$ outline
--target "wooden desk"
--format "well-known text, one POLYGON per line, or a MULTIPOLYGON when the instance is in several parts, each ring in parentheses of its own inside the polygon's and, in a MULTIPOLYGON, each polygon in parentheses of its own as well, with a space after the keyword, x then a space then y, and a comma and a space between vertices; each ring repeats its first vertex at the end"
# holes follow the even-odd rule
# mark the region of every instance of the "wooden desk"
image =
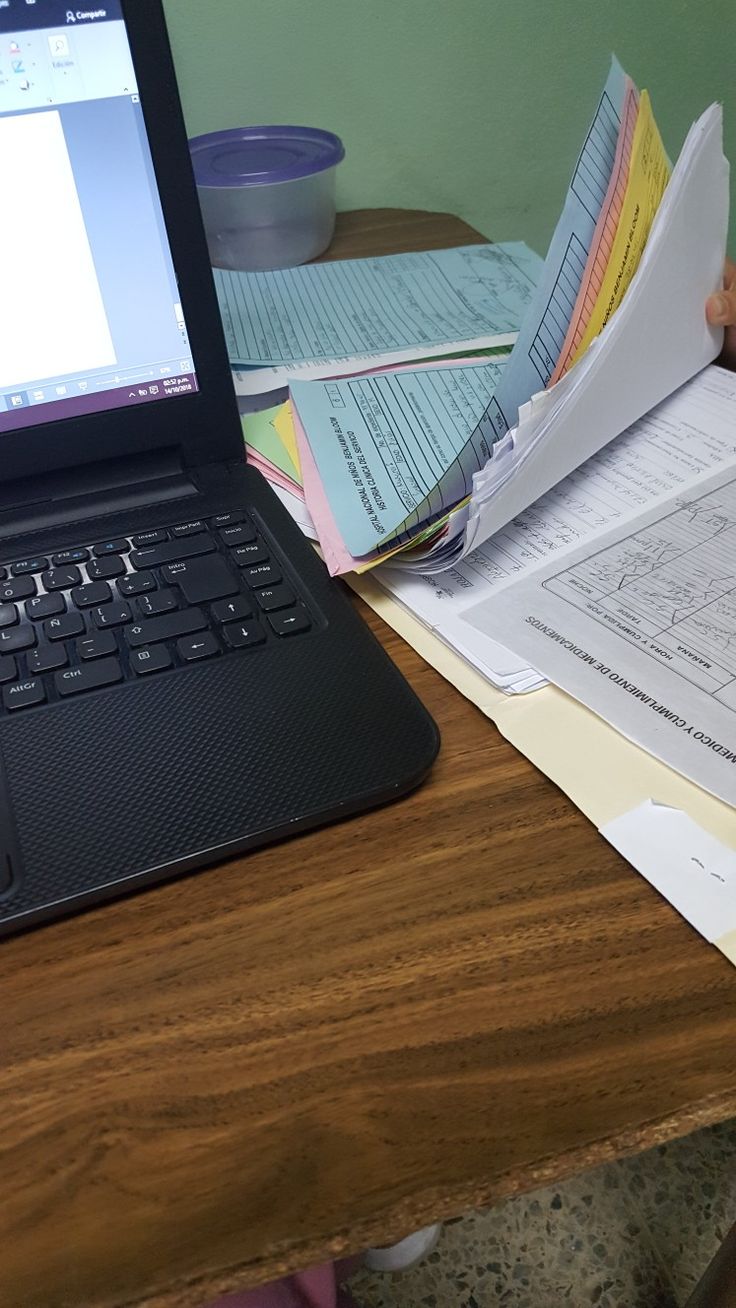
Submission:
MULTIPOLYGON (((557 789, 506 743, 488 721, 366 610, 365 615, 441 726, 443 749, 429 784, 398 805, 1 944, 0 1301, 4 1308, 203 1305, 209 1297, 372 1243, 736 1113, 736 974, 615 853, 557 789)), ((475 238, 471 230, 448 215, 373 213, 342 218, 335 252, 356 254, 454 244, 475 238)))

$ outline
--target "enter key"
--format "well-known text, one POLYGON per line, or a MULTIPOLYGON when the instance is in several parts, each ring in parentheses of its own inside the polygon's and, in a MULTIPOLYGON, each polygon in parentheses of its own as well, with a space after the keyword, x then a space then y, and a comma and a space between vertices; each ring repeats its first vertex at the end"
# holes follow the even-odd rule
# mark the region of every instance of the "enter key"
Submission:
POLYGON ((194 605, 209 602, 237 594, 239 590, 238 580, 231 572, 224 560, 218 556, 211 555, 192 559, 179 561, 166 566, 161 570, 166 584, 179 587, 187 604, 194 605))

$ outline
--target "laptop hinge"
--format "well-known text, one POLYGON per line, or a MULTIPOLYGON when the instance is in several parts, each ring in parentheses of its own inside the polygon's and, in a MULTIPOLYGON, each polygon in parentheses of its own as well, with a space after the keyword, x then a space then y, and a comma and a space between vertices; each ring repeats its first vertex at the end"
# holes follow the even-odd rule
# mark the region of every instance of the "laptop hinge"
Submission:
POLYGON ((94 462, 73 468, 43 473, 0 484, 0 535, 5 538, 30 533, 62 523, 75 522, 198 494, 197 488, 181 461, 178 449, 158 449, 146 454, 94 462))

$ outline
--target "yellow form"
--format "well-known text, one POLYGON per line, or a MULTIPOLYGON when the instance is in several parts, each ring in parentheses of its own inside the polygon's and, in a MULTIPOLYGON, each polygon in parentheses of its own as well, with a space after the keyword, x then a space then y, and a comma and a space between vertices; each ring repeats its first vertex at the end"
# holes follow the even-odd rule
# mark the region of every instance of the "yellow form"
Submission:
POLYGON ((296 472, 296 479, 301 485, 301 467, 292 414, 291 403, 287 399, 277 410, 272 420, 274 429, 284 448, 296 472))
POLYGON ((652 224, 670 175, 669 165, 652 112, 649 94, 644 90, 640 98, 627 185, 618 225, 604 277, 585 332, 575 353, 573 362, 577 361, 593 339, 606 324, 620 303, 640 261, 652 224))

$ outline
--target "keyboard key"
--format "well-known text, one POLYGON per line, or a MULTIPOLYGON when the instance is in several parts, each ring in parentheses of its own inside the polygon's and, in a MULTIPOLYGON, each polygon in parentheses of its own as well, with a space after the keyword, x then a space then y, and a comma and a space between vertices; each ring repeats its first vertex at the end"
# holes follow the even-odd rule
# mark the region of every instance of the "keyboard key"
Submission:
POLYGON ((302 607, 297 607, 270 615, 268 620, 271 627, 277 636, 282 637, 288 636, 309 630, 311 625, 308 615, 302 607))
POLYGON ((0 628, 14 625, 18 620, 18 610, 14 604, 0 604, 0 628))
POLYGON ((7 580, 0 584, 0 603, 26 599, 36 594, 36 584, 33 577, 28 576, 7 580))
POLYGON ((243 575, 243 579, 249 587, 253 589, 276 585, 281 582, 282 578, 280 571, 276 566, 270 563, 256 565, 246 570, 243 575))
POLYGON ((140 622, 126 628, 126 638, 129 645, 134 648, 169 639, 173 639, 205 629, 208 624, 205 616, 200 608, 192 608, 141 620, 140 622))
POLYGON ((153 572, 143 572, 130 574, 120 579, 118 583, 118 593, 125 597, 130 597, 155 590, 157 585, 153 572))
POLYGON ((125 561, 118 555, 91 560, 87 566, 87 573, 90 580, 103 580, 122 576, 126 571, 125 561))
POLYGON ((11 574, 16 577, 24 575, 38 573, 43 571, 48 568, 48 559, 43 557, 37 557, 13 563, 11 566, 11 574))
POLYGON ((212 615, 215 621, 222 624, 252 616, 251 606, 247 597, 241 594, 232 599, 226 599, 212 605, 212 615))
POLYGON ((91 690, 120 681, 123 675, 121 666, 117 658, 110 657, 87 663, 55 674, 54 680, 58 693, 63 696, 71 695, 91 690))
POLYGON ((7 576, 7 570, 3 565, 0 569, 0 580, 5 580, 7 576))
POLYGON ((13 655, 4 655, 0 657, 0 683, 4 683, 16 680, 18 676, 17 661, 13 655))
POLYGON ((42 580, 44 588, 48 591, 67 589, 79 585, 81 581, 81 575, 76 565, 68 565, 63 567, 53 568, 43 573, 42 580))
POLYGON ((138 608, 142 616, 147 617, 154 616, 174 610, 178 608, 178 599, 176 594, 172 589, 164 588, 149 595, 143 595, 138 602, 138 608))
POLYGON ((33 647, 36 643, 36 633, 33 627, 26 625, 3 628, 0 632, 0 655, 12 653, 33 647))
POLYGON ((29 672, 34 675, 64 667, 69 663, 66 650, 63 644, 43 644, 28 652, 27 659, 29 672))
POLYGON ((220 599, 237 593, 239 589, 238 579, 227 566, 223 558, 216 555, 171 564, 163 568, 162 573, 165 582, 179 586, 187 604, 197 604, 220 599))
POLYGON ((132 542, 134 547, 138 548, 157 545, 168 539, 168 532, 164 529, 157 529, 136 534, 132 538, 132 542))
POLYGON ((181 659, 185 662, 192 662, 211 657, 220 652, 220 646, 211 632, 205 631, 201 635, 180 639, 177 643, 177 651, 181 659))
POLYGON ((126 538, 118 538, 94 545, 92 551, 95 558, 98 559, 106 557, 110 555, 117 555, 125 553, 129 550, 129 544, 126 538))
POLYGON ((165 645, 155 645, 149 648, 142 648, 131 651, 129 657, 131 669, 138 675, 144 675, 168 669, 172 666, 172 659, 165 645))
POLYGON ((282 584, 256 592, 255 598, 261 610, 265 612, 270 612, 292 606, 296 601, 296 597, 287 585, 282 584))
POLYGON ((117 642, 114 633, 108 630, 102 630, 85 637, 79 638, 76 642, 76 648, 80 659, 85 661, 106 656, 117 653, 117 642))
POLYGON ((197 520, 175 526, 171 529, 171 536, 176 539, 200 534, 206 531, 206 526, 203 521, 197 520))
POLYGON ((82 634, 85 630, 85 622, 81 614, 77 612, 69 612, 57 617, 50 618, 44 624, 44 634, 49 641, 64 640, 82 634))
POLYGON ((89 557, 89 550, 82 547, 78 547, 54 554, 52 558, 52 564, 55 566, 63 566, 87 561, 89 557))
POLYGON ((135 550, 129 555, 132 566, 136 569, 147 569, 167 564, 179 559, 184 559, 215 552, 215 543, 208 534, 202 534, 189 538, 168 541, 156 546, 139 550, 135 550))
POLYGON ((233 511, 222 513, 215 516, 210 519, 210 527, 218 529, 227 526, 243 522, 248 518, 244 510, 234 510, 233 511))
POLYGON ((235 649, 239 649, 264 643, 266 636, 264 630, 255 620, 238 623, 227 624, 223 629, 223 634, 228 644, 235 649))
POLYGON ((57 592, 52 594, 38 596, 26 601, 25 608, 27 616, 32 620, 36 621, 61 614, 66 611, 66 602, 63 595, 57 592))
POLYGON ((239 568, 243 568, 269 562, 269 551, 264 542, 257 540, 252 543, 232 549, 231 557, 239 568))
POLYGON ((83 608, 103 604, 112 599, 112 591, 106 581, 94 581, 75 588, 71 591, 71 600, 78 607, 83 608))
POLYGON ((94 608, 91 612, 92 621, 96 628, 106 628, 120 626, 130 621, 132 616, 130 606, 124 601, 104 605, 94 608))
POLYGON ((5 687, 3 691, 3 701, 6 709, 11 711, 44 702, 46 698, 45 689, 41 680, 36 678, 5 687))
POLYGON ((256 528, 250 524, 228 526, 220 531, 220 537, 224 544, 233 547, 249 543, 255 541, 256 537, 256 528))

